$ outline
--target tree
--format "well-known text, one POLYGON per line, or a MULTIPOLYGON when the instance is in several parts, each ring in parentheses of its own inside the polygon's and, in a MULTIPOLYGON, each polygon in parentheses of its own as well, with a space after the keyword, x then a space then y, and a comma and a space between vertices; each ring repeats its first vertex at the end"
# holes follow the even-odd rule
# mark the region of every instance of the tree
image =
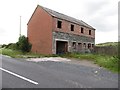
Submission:
POLYGON ((32 45, 29 43, 28 38, 23 35, 24 36, 20 36, 19 39, 20 40, 16 43, 17 47, 17 49, 22 51, 23 52, 29 52, 31 49, 32 45))
POLYGON ((6 46, 8 45, 4 44, 3 43, 2 48, 6 48, 6 46))

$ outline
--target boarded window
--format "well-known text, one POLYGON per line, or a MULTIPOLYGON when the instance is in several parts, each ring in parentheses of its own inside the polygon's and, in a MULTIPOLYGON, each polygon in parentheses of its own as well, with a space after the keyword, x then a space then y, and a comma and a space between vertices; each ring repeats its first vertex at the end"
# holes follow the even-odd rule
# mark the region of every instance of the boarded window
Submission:
POLYGON ((74 31, 74 25, 71 24, 71 31, 74 31))
POLYGON ((82 44, 84 45, 84 48, 86 48, 86 43, 82 44))
POLYGON ((72 45, 73 48, 76 49, 76 42, 73 42, 72 45))
POLYGON ((82 50, 82 43, 78 43, 78 51, 82 50))
POLYGON ((62 28, 62 21, 58 21, 57 24, 57 28, 62 28))

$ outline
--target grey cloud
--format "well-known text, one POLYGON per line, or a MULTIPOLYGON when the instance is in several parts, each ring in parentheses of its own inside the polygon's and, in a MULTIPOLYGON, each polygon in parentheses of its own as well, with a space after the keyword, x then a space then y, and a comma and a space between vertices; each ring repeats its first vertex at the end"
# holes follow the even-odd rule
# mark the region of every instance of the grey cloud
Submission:
POLYGON ((91 15, 89 14, 94 14, 100 10, 104 8, 103 7, 107 5, 108 3, 109 5, 108 1, 104 0, 88 0, 90 1, 86 0, 88 1, 83 3, 85 4, 84 7, 86 11, 86 14, 91 15))
POLYGON ((86 17, 86 21, 87 21, 87 19, 90 24, 91 25, 97 29, 98 31, 107 32, 111 31, 118 30, 117 23, 117 17, 116 19, 117 15, 117 6, 114 5, 117 5, 117 2, 113 4, 112 5, 109 1, 108 3, 109 0, 104 0, 103 2, 103 0, 99 2, 87 2, 88 7, 87 5, 86 17), (89 15, 89 19, 87 18, 89 15), (89 4, 91 5, 88 5, 89 4))
POLYGON ((92 26, 93 24, 94 28, 95 26, 98 31, 109 32, 110 31, 117 30, 117 27, 116 22, 115 24, 112 20, 112 18, 110 23, 107 19, 111 19, 109 17, 104 17, 100 16, 102 17, 97 17, 90 21, 89 21, 91 24, 92 26))

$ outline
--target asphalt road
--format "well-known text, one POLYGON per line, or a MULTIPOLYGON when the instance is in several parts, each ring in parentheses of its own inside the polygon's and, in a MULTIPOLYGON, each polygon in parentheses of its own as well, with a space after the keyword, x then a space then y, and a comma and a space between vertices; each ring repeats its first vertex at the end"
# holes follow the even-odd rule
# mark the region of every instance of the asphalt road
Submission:
POLYGON ((2 67, 0 67, 2 72, 2 88, 118 88, 118 75, 104 69, 100 69, 96 67, 89 67, 75 64, 71 64, 62 62, 53 62, 49 61, 36 63, 35 62, 31 62, 24 60, 20 59, 16 59, 3 56, 2 57, 2 67), (98 71, 98 73, 95 73, 95 71, 98 71))

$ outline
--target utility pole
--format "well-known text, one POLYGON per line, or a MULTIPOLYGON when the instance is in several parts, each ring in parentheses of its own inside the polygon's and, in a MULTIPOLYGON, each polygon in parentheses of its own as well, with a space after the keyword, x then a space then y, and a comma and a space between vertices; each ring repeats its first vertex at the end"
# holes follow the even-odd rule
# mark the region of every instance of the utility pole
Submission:
POLYGON ((19 37, 21 37, 21 15, 20 18, 20 28, 19 37))

